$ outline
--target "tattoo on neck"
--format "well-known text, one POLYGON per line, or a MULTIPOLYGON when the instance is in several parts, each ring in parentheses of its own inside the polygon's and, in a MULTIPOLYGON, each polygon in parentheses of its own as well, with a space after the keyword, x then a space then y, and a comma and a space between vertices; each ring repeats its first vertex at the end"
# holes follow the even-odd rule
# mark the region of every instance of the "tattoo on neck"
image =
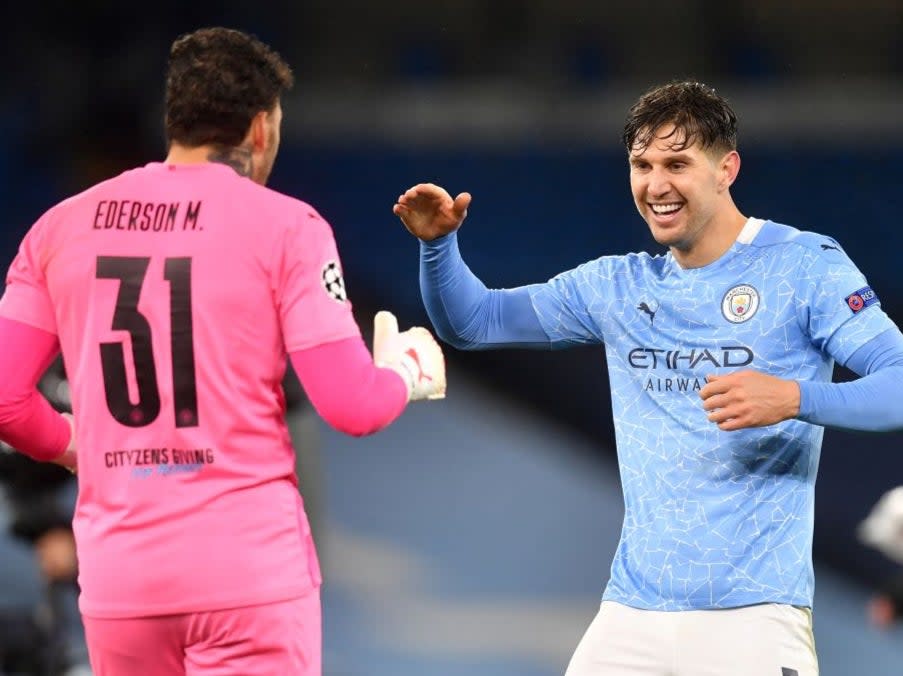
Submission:
POLYGON ((252 166, 251 152, 247 149, 239 147, 233 147, 229 148, 219 148, 211 151, 208 157, 209 161, 221 163, 231 167, 240 175, 246 177, 250 177, 252 166))

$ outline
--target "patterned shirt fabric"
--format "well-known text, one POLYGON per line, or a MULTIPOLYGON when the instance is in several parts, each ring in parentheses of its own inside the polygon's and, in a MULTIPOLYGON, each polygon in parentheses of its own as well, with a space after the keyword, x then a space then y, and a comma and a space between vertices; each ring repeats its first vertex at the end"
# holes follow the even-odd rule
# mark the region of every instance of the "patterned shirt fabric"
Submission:
POLYGON ((734 607, 770 601, 811 607, 813 598, 812 544, 815 482, 824 428, 793 419, 773 426, 725 432, 707 420, 699 394, 707 375, 754 369, 787 379, 830 382, 835 361, 843 364, 859 346, 894 326, 862 275, 834 239, 771 222, 749 219, 736 243, 714 263, 697 269, 682 269, 669 254, 655 257, 645 253, 601 257, 529 289, 533 306, 553 345, 605 344, 626 517, 604 598, 638 608, 672 611, 734 607))

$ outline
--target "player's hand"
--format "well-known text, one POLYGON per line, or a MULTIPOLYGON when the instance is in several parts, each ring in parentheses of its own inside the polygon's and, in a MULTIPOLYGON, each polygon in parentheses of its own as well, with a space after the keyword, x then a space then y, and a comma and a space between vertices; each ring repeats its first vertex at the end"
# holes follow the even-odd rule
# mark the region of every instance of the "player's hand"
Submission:
POLYGON ((70 426, 70 441, 66 449, 63 454, 51 461, 67 469, 75 475, 77 472, 77 462, 76 439, 75 421, 74 416, 70 413, 62 413, 62 417, 66 419, 70 426))
POLYGON ((409 232, 421 240, 428 241, 448 234, 458 229, 466 217, 468 208, 472 199, 469 193, 463 192, 453 199, 447 191, 438 185, 427 183, 413 186, 400 196, 393 208, 393 213, 399 217, 409 232))
POLYGON ((446 390, 445 362, 443 352, 429 330, 422 327, 414 327, 399 333, 397 320, 391 312, 381 311, 374 316, 374 361, 377 366, 395 370, 404 380, 408 389, 409 401, 444 398, 446 390))
POLYGON ((720 429, 727 431, 766 426, 796 417, 799 413, 800 399, 799 385, 794 381, 783 379, 753 370, 746 370, 723 375, 708 375, 706 384, 699 392, 704 410, 708 412, 708 420, 717 424, 720 429))
POLYGON ((40 536, 35 543, 35 549, 40 567, 45 576, 54 581, 74 580, 77 575, 77 560, 75 544, 71 530, 64 528, 53 528, 40 536))

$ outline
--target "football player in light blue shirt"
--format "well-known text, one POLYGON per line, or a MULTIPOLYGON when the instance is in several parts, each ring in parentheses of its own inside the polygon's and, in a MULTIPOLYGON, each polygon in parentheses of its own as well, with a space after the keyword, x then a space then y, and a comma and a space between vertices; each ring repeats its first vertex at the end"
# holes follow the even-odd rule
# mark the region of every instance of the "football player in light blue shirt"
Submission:
POLYGON ((641 253, 597 258, 544 283, 489 291, 462 261, 456 235, 472 198, 465 192, 453 199, 441 186, 421 183, 402 194, 393 210, 421 243, 421 293, 440 338, 461 349, 517 347, 552 349, 584 344, 605 344, 625 509, 622 533, 599 612, 571 659, 568 676, 813 675, 818 671, 811 626, 814 487, 824 426, 877 431, 903 429, 903 335, 884 311, 865 278, 833 238, 742 214, 729 193, 740 169, 736 117, 727 100, 698 82, 672 82, 646 92, 630 110, 624 132, 634 202, 657 242, 669 248, 664 256, 641 253), (849 383, 831 383, 835 361, 861 376, 849 383))

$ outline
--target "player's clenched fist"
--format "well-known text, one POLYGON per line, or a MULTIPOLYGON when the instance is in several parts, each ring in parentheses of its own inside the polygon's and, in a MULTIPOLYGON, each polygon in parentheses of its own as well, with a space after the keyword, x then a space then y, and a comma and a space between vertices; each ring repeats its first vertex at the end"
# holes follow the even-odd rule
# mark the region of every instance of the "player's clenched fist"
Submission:
POLYGON ((397 319, 390 311, 380 311, 374 317, 374 361, 377 366, 392 369, 401 375, 407 385, 409 401, 444 398, 446 389, 445 361, 441 348, 428 329, 421 327, 413 327, 403 332, 399 332, 397 319))
POLYGON ((709 421, 717 424, 720 429, 727 431, 772 425, 793 418, 799 413, 800 391, 797 381, 783 379, 764 373, 752 370, 746 370, 723 375, 710 375, 706 377, 707 383, 699 392, 709 421))
POLYGON ((464 192, 453 199, 447 191, 441 187, 430 183, 415 185, 400 196, 392 211, 400 218, 409 232, 422 240, 427 241, 446 235, 458 229, 467 215, 467 209, 471 201, 471 194, 464 192))

